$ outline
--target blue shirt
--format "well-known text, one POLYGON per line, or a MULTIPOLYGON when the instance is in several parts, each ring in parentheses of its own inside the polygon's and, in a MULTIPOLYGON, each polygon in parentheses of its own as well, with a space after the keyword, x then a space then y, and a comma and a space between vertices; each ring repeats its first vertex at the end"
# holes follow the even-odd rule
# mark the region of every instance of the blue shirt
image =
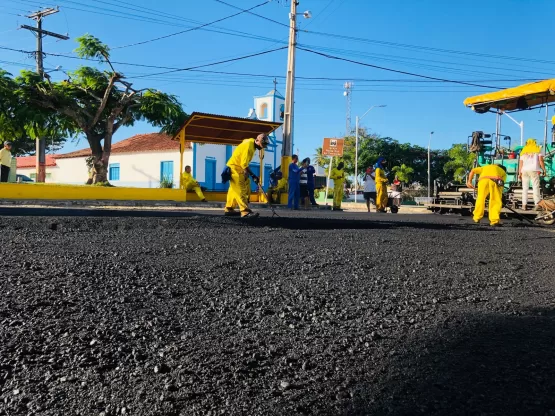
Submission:
POLYGON ((288 182, 291 183, 299 183, 300 181, 300 173, 302 169, 296 163, 292 162, 289 166, 289 173, 288 182))

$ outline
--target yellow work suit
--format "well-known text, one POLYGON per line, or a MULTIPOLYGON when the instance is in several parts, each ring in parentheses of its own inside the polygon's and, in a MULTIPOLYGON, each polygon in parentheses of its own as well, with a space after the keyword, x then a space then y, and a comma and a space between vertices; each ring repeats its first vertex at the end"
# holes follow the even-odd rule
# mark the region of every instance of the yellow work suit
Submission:
POLYGON ((488 215, 491 225, 495 225, 499 223, 502 206, 502 197, 503 187, 498 185, 493 180, 500 179, 504 182, 506 179, 506 172, 497 165, 487 165, 485 166, 475 168, 471 171, 475 174, 479 175, 478 186, 477 185, 478 192, 473 217, 474 221, 478 222, 483 218, 485 209, 485 200, 489 195, 489 204, 488 215))
POLYGON ((387 207, 388 199, 387 184, 388 180, 383 169, 378 167, 375 171, 376 195, 376 205, 377 211, 385 211, 387 207))
POLYGON ((334 180, 334 189, 333 204, 333 208, 340 209, 344 194, 344 171, 334 168, 331 172, 330 178, 334 180))
POLYGON ((245 139, 234 151, 227 164, 231 171, 231 176, 229 189, 227 194, 227 198, 225 212, 232 212, 236 201, 243 216, 250 212, 248 205, 248 197, 249 193, 247 177, 245 175, 247 169, 255 153, 255 139, 245 139))
POLYGON ((186 192, 189 191, 194 191, 197 195, 200 200, 204 200, 206 198, 205 197, 202 191, 198 182, 194 179, 190 173, 184 172, 183 171, 182 178, 183 182, 183 186, 186 192))

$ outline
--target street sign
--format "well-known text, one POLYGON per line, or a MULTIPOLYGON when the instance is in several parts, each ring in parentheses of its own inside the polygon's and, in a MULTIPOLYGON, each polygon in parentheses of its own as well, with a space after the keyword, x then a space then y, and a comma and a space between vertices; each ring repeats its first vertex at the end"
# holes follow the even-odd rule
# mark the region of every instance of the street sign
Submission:
POLYGON ((339 157, 343 156, 344 139, 331 138, 324 138, 322 150, 322 155, 332 157, 339 157))

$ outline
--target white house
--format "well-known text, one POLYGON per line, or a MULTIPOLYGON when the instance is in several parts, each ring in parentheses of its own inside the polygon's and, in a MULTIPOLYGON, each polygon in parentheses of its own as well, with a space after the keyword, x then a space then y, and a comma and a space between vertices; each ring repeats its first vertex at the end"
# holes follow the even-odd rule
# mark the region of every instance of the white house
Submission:
MULTIPOLYGON (((179 143, 171 140, 170 136, 158 133, 136 135, 117 143, 113 145, 108 168, 108 180, 117 186, 138 187, 150 188, 159 186, 162 179, 172 180, 177 187, 179 183, 179 168, 180 164, 179 143)), ((46 162, 46 182, 70 184, 85 184, 88 178, 88 172, 86 160, 91 154, 90 148, 59 155, 48 155, 46 162)), ((35 157, 18 158, 18 173, 27 175, 35 180, 35 157)), ((192 153, 190 143, 184 154, 184 164, 192 164, 192 153)))
MULTIPOLYGON (((167 179, 173 181, 175 187, 179 186, 179 171, 180 163, 179 142, 171 140, 170 136, 158 133, 136 135, 112 145, 108 173, 108 180, 117 186, 154 188, 160 186, 160 180, 167 179)), ((228 186, 221 183, 221 173, 233 150, 233 146, 188 143, 184 155, 184 166, 191 165, 193 175, 200 184, 210 190, 227 190, 228 186)), ((84 184, 88 178, 86 159, 92 154, 89 148, 58 155, 48 155, 46 161, 46 181, 51 183, 84 184)), ((264 96, 254 97, 254 104, 259 120, 272 121, 283 121, 284 97, 274 89, 264 96)), ((264 187, 269 186, 269 175, 281 162, 282 136, 282 127, 270 135, 270 144, 264 153, 264 187)), ((17 172, 35 179, 35 157, 17 157, 17 172)), ((260 176, 260 159, 257 151, 251 163, 251 170, 260 176)), ((252 182, 253 190, 257 188, 252 182)))

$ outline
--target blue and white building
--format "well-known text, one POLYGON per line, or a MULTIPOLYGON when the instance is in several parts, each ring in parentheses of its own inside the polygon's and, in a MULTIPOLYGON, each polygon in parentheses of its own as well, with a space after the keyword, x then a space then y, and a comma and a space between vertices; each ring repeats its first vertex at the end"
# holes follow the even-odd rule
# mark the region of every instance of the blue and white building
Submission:
MULTIPOLYGON (((228 184, 222 184, 220 175, 233 151, 234 147, 230 146, 192 143, 192 165, 193 175, 200 184, 210 190, 227 191, 228 184)), ((251 113, 250 117, 265 121, 283 122, 284 105, 285 99, 275 88, 263 96, 254 96, 254 109, 251 113)), ((269 136, 270 144, 264 153, 263 164, 263 186, 267 190, 270 173, 281 164, 283 129, 280 127, 269 136)), ((251 170, 260 177, 261 163, 258 150, 250 165, 251 170)), ((251 182, 252 190, 256 191, 256 185, 251 182)))

